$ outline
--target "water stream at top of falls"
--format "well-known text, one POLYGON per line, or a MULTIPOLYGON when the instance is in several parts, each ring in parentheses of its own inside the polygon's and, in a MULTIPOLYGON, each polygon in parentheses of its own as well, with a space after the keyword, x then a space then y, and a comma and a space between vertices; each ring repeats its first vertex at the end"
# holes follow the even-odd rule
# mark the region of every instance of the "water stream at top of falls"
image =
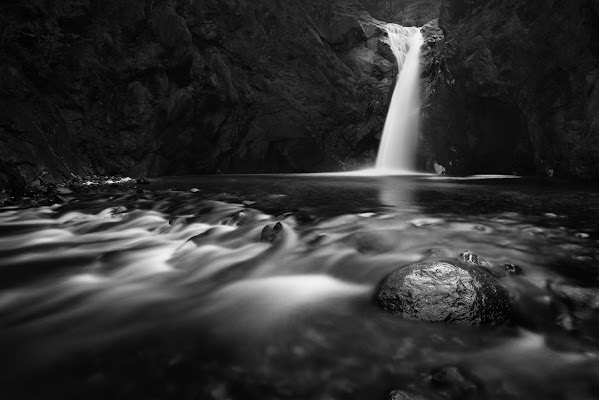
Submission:
POLYGON ((397 60, 398 68, 398 75, 383 132, 376 163, 376 170, 383 171, 403 172, 408 173, 414 171, 414 161, 416 149, 419 120, 420 100, 420 87, 419 83, 420 65, 420 48, 423 42, 423 38, 419 27, 405 27, 389 23, 386 27, 388 33, 390 46, 397 60))

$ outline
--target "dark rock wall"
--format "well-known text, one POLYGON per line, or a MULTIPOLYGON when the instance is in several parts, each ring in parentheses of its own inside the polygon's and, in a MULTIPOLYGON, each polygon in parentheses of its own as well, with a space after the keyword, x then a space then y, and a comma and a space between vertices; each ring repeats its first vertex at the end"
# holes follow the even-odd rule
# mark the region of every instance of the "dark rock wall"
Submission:
POLYGON ((396 23, 405 26, 415 26, 419 27, 424 25, 434 19, 438 18, 439 14, 441 0, 361 0, 361 2, 369 13, 376 18, 383 21, 396 23))
POLYGON ((444 0, 441 8, 437 38, 429 43, 425 51, 425 103, 423 109, 422 165, 432 171, 435 161, 450 173, 476 173, 493 172, 598 178, 599 173, 599 5, 595 0, 543 1, 490 0, 486 1, 444 0))
POLYGON ((549 1, 483 0, 444 0, 439 11, 439 0, 330 0, 90 0, 21 0, 0 3, 0 188, 10 183, 22 186, 69 179, 74 175, 154 175, 226 172, 289 172, 340 170, 371 165, 376 155, 396 65, 378 20, 419 26, 439 13, 440 19, 424 26, 422 131, 419 159, 421 169, 460 173, 511 173, 585 177, 599 177, 599 5, 595 0, 549 1))
POLYGON ((394 59, 378 23, 357 2, 342 0, 326 2, 315 0, 63 0, 59 1, 21 0, 0 5, 0 186, 16 179, 22 185, 67 178, 72 174, 143 175, 192 174, 218 172, 277 172, 338 170, 373 161, 387 107, 387 97, 394 74, 394 59))

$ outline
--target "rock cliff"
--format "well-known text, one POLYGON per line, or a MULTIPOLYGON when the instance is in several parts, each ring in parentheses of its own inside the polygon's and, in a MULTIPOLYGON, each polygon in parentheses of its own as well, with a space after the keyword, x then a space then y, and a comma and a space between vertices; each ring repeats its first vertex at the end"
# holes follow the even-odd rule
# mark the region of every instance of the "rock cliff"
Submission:
POLYGON ((441 0, 361 0, 361 2, 368 12, 374 17, 383 21, 396 23, 405 26, 415 26, 419 27, 424 25, 432 20, 438 18, 441 0))
POLYGON ((592 0, 575 0, 566 2, 501 0, 495 1, 443 0, 438 28, 432 27, 424 61, 425 77, 424 87, 426 100, 423 109, 422 166, 430 170, 443 169, 451 173, 510 173, 587 178, 599 178, 599 43, 599 3, 592 0))
POLYGON ((227 172, 293 172, 339 170, 369 165, 374 161, 395 71, 395 62, 379 20, 419 26, 439 15, 439 20, 424 25, 422 134, 420 140, 420 169, 453 173, 509 173, 599 178, 599 4, 593 0, 573 0, 568 2, 499 0, 443 0, 439 11, 439 0, 331 0, 59 0, 20 0, 0 4, 0 186, 38 186, 77 175, 158 175, 227 172))
POLYGON ((154 175, 226 172, 276 172, 337 170, 373 161, 387 106, 387 98, 394 74, 394 59, 378 22, 356 1, 285 0, 281 1, 235 0, 62 0, 54 2, 21 0, 0 5, 0 185, 17 182, 21 186, 36 185, 77 175, 102 174, 154 175))

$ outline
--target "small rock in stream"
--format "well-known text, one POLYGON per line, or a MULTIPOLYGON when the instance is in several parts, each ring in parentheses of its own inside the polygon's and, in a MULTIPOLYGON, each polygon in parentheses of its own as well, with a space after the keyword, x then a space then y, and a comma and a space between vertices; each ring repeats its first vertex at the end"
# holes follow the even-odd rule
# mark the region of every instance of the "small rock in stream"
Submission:
POLYGON ((274 225, 268 225, 264 227, 261 233, 260 242, 272 243, 276 241, 279 237, 283 230, 283 226, 279 221, 274 225))
POLYGON ((9 206, 14 204, 14 200, 15 200, 9 193, 6 189, 1 189, 0 192, 0 206, 9 206))
POLYGON ((70 189, 65 187, 59 187, 56 189, 56 193, 57 193, 60 195, 66 195, 74 193, 72 192, 74 191, 70 189))
POLYGON ((567 284, 548 281, 547 286, 548 291, 556 298, 562 301, 572 307, 578 309, 592 309, 599 310, 599 289, 595 288, 586 288, 567 284))
POLYGON ((236 212, 230 216, 225 220, 221 221, 221 225, 234 226, 238 226, 242 224, 246 216, 246 215, 243 211, 240 211, 236 212))
POLYGON ((522 268, 514 264, 507 263, 503 265, 503 267, 509 274, 516 275, 521 275, 522 273, 522 268))
POLYGON ((147 178, 141 177, 136 180, 137 184, 150 184, 151 182, 147 178))
POLYGON ((469 251, 465 251, 459 255, 458 259, 462 262, 481 266, 486 267, 490 266, 490 265, 487 261, 480 257, 476 254, 469 251))
POLYGON ((495 266, 481 257, 476 254, 469 251, 465 251, 459 255, 458 260, 464 263, 475 265, 481 267, 486 271, 496 278, 503 278, 512 275, 519 275, 522 273, 522 269, 518 266, 513 264, 504 264, 500 267, 495 266))
POLYGON ((50 206, 56 204, 63 204, 68 202, 68 201, 73 198, 66 198, 58 194, 52 194, 54 195, 49 195, 47 202, 47 205, 50 206))
POLYGON ((431 376, 431 384, 436 388, 448 392, 451 398, 460 399, 471 399, 480 398, 482 385, 475 382, 475 378, 471 377, 463 370, 455 366, 444 366, 432 371, 431 376))
POLYGON ((430 398, 426 397, 425 396, 415 392, 406 390, 395 390, 390 393, 388 400, 430 400, 430 398))
POLYGON ((176 216, 169 219, 169 225, 173 226, 183 224, 186 222, 186 217, 176 216))
POLYGON ((551 304, 555 315, 555 323, 564 330, 570 332, 576 331, 580 328, 582 321, 590 319, 595 314, 599 311, 599 289, 595 288, 584 288, 563 283, 559 283, 548 281, 546 285, 547 290, 552 296, 552 300, 551 304))

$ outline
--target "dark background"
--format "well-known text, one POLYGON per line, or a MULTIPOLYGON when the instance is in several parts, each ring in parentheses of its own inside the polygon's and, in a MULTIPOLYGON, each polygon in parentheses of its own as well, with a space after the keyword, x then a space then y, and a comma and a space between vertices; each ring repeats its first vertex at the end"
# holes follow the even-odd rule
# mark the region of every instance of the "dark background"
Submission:
POLYGON ((334 171, 371 166, 375 159, 395 71, 395 61, 381 28, 385 22, 424 26, 422 131, 420 136, 419 169, 433 171, 436 164, 452 174, 507 173, 583 178, 599 178, 599 2, 592 0, 551 1, 483 0, 153 0, 20 0, 0 3, 0 186, 36 187, 92 174, 142 176, 239 172, 244 173, 334 171))

